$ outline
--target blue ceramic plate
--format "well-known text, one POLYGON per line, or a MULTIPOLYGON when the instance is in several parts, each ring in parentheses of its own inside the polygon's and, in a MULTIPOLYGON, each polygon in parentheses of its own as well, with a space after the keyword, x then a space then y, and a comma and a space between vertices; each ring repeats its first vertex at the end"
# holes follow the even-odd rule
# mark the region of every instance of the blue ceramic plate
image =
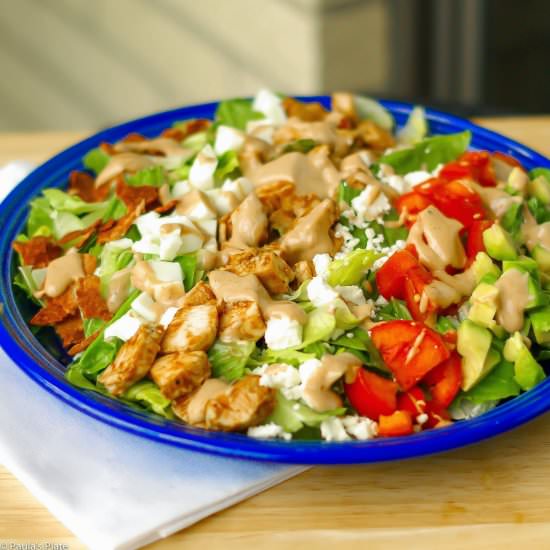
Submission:
MULTIPOLYGON (((46 188, 65 186, 70 171, 82 168, 81 160, 84 154, 104 141, 115 142, 131 132, 138 132, 152 138, 176 121, 192 118, 212 118, 217 104, 210 103, 173 110, 149 116, 102 131, 59 154, 38 168, 15 189, 0 206, 2 229, 0 237, 0 299, 3 305, 0 329, 0 344, 17 365, 28 375, 47 390, 73 407, 97 419, 116 427, 155 441, 196 450, 244 458, 281 462, 315 464, 367 463, 400 459, 440 452, 480 441, 523 424, 550 409, 550 377, 532 390, 472 420, 456 423, 451 426, 410 436, 361 442, 330 443, 319 441, 260 441, 241 435, 205 431, 137 411, 96 393, 83 391, 73 387, 65 381, 62 349, 49 346, 49 350, 34 337, 18 309, 11 283, 15 267, 11 244, 23 227, 28 215, 28 202, 46 188)), ((454 133, 467 129, 473 133, 472 147, 476 149, 498 150, 514 156, 528 169, 538 166, 550 167, 550 161, 531 149, 461 118, 427 109, 432 134, 454 133)), ((384 101, 384 105, 393 113, 398 125, 403 125, 413 106, 404 103, 384 101)), ((328 97, 300 98, 320 102, 329 107, 328 97)))

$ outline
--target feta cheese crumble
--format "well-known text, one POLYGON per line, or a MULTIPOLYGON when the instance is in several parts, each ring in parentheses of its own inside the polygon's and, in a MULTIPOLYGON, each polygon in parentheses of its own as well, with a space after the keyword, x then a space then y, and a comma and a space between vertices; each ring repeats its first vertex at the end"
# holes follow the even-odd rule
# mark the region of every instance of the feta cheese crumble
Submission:
POLYGON ((254 438, 259 439, 281 439, 289 442, 292 438, 292 434, 284 431, 282 427, 274 423, 269 423, 262 425, 248 428, 247 435, 254 438))
POLYGON ((272 318, 267 321, 265 334, 264 336, 266 344, 269 349, 277 350, 284 349, 300 345, 302 341, 303 326, 297 320, 286 317, 272 318))

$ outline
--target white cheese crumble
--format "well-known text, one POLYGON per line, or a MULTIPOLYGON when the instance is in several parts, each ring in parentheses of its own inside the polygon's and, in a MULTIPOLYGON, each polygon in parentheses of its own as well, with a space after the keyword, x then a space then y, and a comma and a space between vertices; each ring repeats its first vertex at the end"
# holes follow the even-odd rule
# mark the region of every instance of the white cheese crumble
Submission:
POLYGON ((368 417, 352 416, 347 416, 342 419, 342 423, 347 433, 356 439, 362 441, 371 439, 376 437, 378 433, 378 424, 368 417))
POLYGON ((362 290, 359 286, 355 285, 351 285, 347 286, 338 286, 334 287, 338 293, 345 301, 350 302, 356 305, 362 305, 366 304, 366 300, 364 294, 362 290))
POLYGON ((260 376, 260 385, 269 388, 279 389, 287 399, 293 400, 300 399, 302 395, 301 382, 301 378, 298 369, 290 365, 283 363, 269 365, 265 364, 255 369, 253 373, 260 376))
POLYGON ((434 176, 429 172, 421 170, 419 171, 410 172, 403 176, 405 180, 410 187, 414 187, 432 178, 434 176))
POLYGON ((292 434, 284 431, 282 427, 274 423, 269 423, 263 425, 254 427, 250 427, 247 432, 248 436, 258 439, 282 439, 289 442, 292 438, 292 434))
POLYGON ((286 317, 272 318, 267 321, 265 334, 264 336, 266 344, 269 349, 277 350, 284 349, 300 345, 302 342, 302 337, 303 327, 298 321, 285 316, 286 317))
POLYGON ((309 299, 315 307, 321 307, 330 304, 340 296, 321 276, 315 276, 309 283, 307 287, 307 294, 309 299))
POLYGON ((370 185, 365 188, 360 194, 352 200, 352 207, 363 220, 372 221, 376 219, 383 214, 387 212, 391 209, 391 204, 386 195, 376 186, 370 185))
POLYGON ((313 257, 313 262, 315 269, 315 275, 325 278, 327 274, 329 266, 332 261, 332 259, 330 255, 326 253, 318 254, 313 257))
POLYGON ((338 442, 351 440, 351 438, 346 431, 343 423, 341 418, 336 417, 330 417, 322 422, 320 426, 322 438, 327 441, 334 441, 338 442))

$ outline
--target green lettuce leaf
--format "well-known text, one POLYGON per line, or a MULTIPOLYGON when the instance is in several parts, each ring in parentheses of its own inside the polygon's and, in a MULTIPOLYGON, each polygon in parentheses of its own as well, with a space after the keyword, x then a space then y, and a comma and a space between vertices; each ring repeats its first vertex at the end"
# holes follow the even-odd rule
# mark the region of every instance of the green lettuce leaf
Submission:
POLYGON ((391 298, 388 303, 383 306, 377 310, 376 319, 377 321, 404 320, 412 320, 412 317, 404 301, 393 298, 391 298))
POLYGON ((317 146, 317 142, 311 139, 300 139, 286 145, 283 150, 283 153, 297 152, 306 154, 307 153, 317 146))
POLYGON ((304 328, 303 335, 303 341, 300 347, 301 349, 315 342, 328 340, 330 336, 336 327, 336 320, 334 315, 325 308, 318 308, 309 313, 307 322, 304 328))
POLYGON ((410 113, 406 123, 397 133, 397 138, 400 143, 412 145, 417 143, 427 136, 429 129, 424 108, 420 106, 415 106, 410 113))
POLYGON ((224 343, 218 340, 214 344, 208 352, 208 357, 212 367, 212 376, 218 378, 223 378, 228 381, 239 379, 244 375, 246 365, 248 360, 255 348, 255 343, 247 341, 239 342, 224 343))
POLYGON ((105 244, 101 252, 97 274, 100 279, 100 285, 103 296, 106 296, 108 286, 111 279, 114 274, 128 266, 133 260, 133 253, 131 249, 127 248, 121 248, 110 242, 105 244))
POLYGON ((166 175, 162 166, 155 166, 146 168, 132 175, 126 175, 126 183, 131 186, 152 186, 159 187, 166 183, 166 175))
POLYGON ((174 261, 179 263, 182 270, 184 287, 187 292, 196 285, 195 284, 202 278, 201 270, 197 270, 198 264, 197 253, 190 253, 188 254, 182 255, 175 258, 174 261))
POLYGON ((385 372, 389 372, 388 368, 384 362, 379 352, 372 342, 371 338, 364 329, 358 327, 348 332, 332 342, 332 343, 343 351, 354 353, 363 361, 366 366, 385 372), (360 351, 360 354, 355 353, 360 351))
POLYGON ((157 385, 153 382, 149 380, 142 380, 131 387, 123 394, 122 399, 139 404, 145 408, 161 416, 168 418, 173 418, 173 414, 170 407, 171 401, 164 396, 157 385))
POLYGON ((339 183, 338 192, 338 202, 344 202, 350 206, 353 199, 360 195, 362 189, 357 189, 348 185, 347 182, 343 181, 339 183))
POLYGON ((301 402, 286 399, 281 392, 277 392, 277 403, 273 412, 265 423, 274 423, 280 426, 286 431, 290 433, 295 433, 304 427, 304 425, 312 427, 317 427, 325 420, 331 417, 344 415, 346 412, 346 408, 340 408, 321 413, 315 411, 301 402))
POLYGON ((541 224, 550 221, 550 209, 536 197, 532 197, 527 200, 527 205, 530 211, 538 224, 541 224))
POLYGON ((237 152, 233 150, 228 150, 219 157, 217 166, 214 175, 214 180, 220 186, 227 178, 231 179, 235 179, 241 175, 240 165, 237 152))
POLYGON ((89 151, 83 158, 83 164, 85 168, 93 172, 97 175, 102 171, 110 160, 110 156, 105 153, 102 149, 98 147, 89 151))
POLYGON ((100 210, 105 211, 106 207, 110 206, 109 201, 90 203, 83 200, 78 196, 69 194, 59 189, 53 188, 43 190, 43 194, 49 203, 50 208, 56 211, 63 212, 68 212, 77 215, 86 214, 100 210))
POLYGON ((454 320, 446 316, 439 316, 436 323, 436 330, 442 334, 444 334, 450 331, 456 330, 458 327, 457 321, 454 320))
POLYGON ((347 254, 343 259, 334 260, 328 267, 327 282, 333 286, 346 286, 359 284, 368 270, 379 257, 379 254, 371 250, 357 249, 347 254))
POLYGON ((292 349, 273 350, 269 349, 264 349, 258 356, 255 361, 255 366, 261 366, 262 364, 285 363, 297 367, 307 360, 316 358, 316 354, 292 349))
POLYGON ((27 223, 27 235, 30 237, 39 236, 50 236, 54 234, 54 221, 52 217, 52 210, 49 201, 44 197, 40 197, 33 200, 30 204, 30 211, 27 223))
POLYGON ((427 138, 421 141, 410 148, 399 150, 384 155, 378 160, 379 164, 386 164, 392 166, 397 174, 402 175, 416 170, 425 169, 429 171, 433 170, 440 164, 446 163, 455 159, 467 149, 470 143, 471 134, 468 130, 460 133, 436 136, 427 138))
POLYGON ((364 96, 354 95, 354 101, 355 109, 357 114, 360 119, 366 119, 371 120, 384 129, 391 131, 395 124, 392 114, 379 102, 369 97, 364 96))
POLYGON ((252 101, 248 99, 233 99, 220 102, 215 113, 215 121, 221 124, 237 128, 244 131, 248 122, 252 120, 257 120, 265 118, 263 114, 257 112, 252 109, 252 101))

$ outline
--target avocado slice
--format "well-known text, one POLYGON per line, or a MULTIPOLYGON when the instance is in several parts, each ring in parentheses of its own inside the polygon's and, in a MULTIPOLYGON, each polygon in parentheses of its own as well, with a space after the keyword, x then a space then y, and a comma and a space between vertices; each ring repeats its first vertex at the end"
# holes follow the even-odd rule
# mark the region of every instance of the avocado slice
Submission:
POLYGON ((470 299, 471 307, 468 313, 468 318, 475 323, 484 327, 492 329, 496 324, 494 317, 498 308, 498 297, 499 291, 494 285, 482 282, 474 289, 470 299))
POLYGON ((526 272, 535 276, 536 278, 538 275, 538 266, 537 262, 533 259, 526 256, 521 256, 514 260, 504 260, 502 266, 503 272, 514 268, 524 273, 526 272))
POLYGON ((514 167, 508 176, 507 180, 507 184, 505 190, 509 193, 513 195, 519 195, 523 196, 526 194, 529 182, 529 178, 527 174, 523 169, 518 167, 514 167))
POLYGON ((463 373, 462 390, 467 391, 483 378, 494 366, 491 361, 487 362, 487 360, 492 340, 492 333, 487 329, 478 325, 470 320, 464 320, 459 327, 457 333, 457 350, 462 357, 462 375, 463 373))
POLYGON ((542 367, 534 358, 528 348, 519 332, 515 332, 506 342, 503 350, 504 358, 509 361, 514 363, 514 378, 521 388, 526 391, 532 388, 545 378, 546 376, 542 367))
POLYGON ((529 181, 528 186, 528 191, 529 195, 535 197, 545 205, 550 205, 550 182, 544 175, 540 175, 529 181))
POLYGON ((501 274, 501 271, 497 265, 492 261, 488 254, 484 252, 479 252, 476 256, 471 268, 476 280, 476 284, 480 283, 482 279, 489 275, 494 277, 495 282, 501 274))
POLYGON ((529 316, 537 344, 550 344, 550 305, 531 313, 529 316))
POLYGON ((503 263, 503 273, 511 269, 515 269, 523 273, 529 273, 528 284, 528 290, 530 298, 526 306, 526 309, 531 309, 545 305, 548 303, 548 298, 543 292, 541 287, 539 271, 537 262, 531 258, 525 256, 521 256, 517 260, 505 261, 503 263))
POLYGON ((504 260, 515 260, 518 256, 514 242, 510 234, 499 225, 496 223, 483 232, 483 241, 488 254, 494 259, 503 261, 504 260))
POLYGON ((536 262, 540 270, 547 273, 550 272, 550 251, 541 245, 537 244, 531 253, 533 258, 536 262))

